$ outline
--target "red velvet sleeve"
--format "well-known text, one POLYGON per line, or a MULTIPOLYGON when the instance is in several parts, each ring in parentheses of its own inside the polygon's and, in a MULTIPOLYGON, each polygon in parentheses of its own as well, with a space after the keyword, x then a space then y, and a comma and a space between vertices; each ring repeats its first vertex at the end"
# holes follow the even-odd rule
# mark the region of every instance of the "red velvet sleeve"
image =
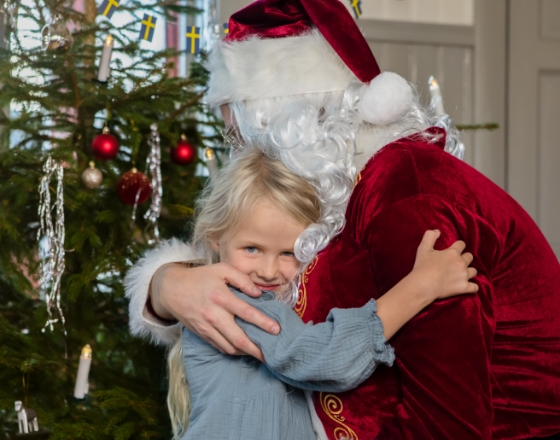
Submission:
MULTIPOLYGON (((474 254, 473 266, 479 271, 476 281, 480 288, 476 295, 460 296, 434 302, 401 329, 390 342, 394 346, 401 391, 396 417, 384 426, 378 439, 490 439, 492 426, 491 381, 489 370, 491 355, 491 343, 495 328, 492 304, 491 270, 500 248, 495 231, 478 215, 459 208, 444 200, 432 195, 420 195, 407 198, 378 212, 357 233, 363 246, 369 247, 376 285, 381 293, 385 293, 412 270, 417 248, 426 229, 440 229, 443 233, 436 245, 436 249, 444 249, 460 238, 467 243, 467 250, 474 254)), ((378 384, 381 390, 384 384, 378 384)))

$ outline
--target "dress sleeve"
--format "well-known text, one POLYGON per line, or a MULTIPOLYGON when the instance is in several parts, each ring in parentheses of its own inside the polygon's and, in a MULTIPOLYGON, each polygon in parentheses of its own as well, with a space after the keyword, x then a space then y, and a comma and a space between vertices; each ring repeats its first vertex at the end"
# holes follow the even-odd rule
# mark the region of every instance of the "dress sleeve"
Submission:
POLYGON ((160 243, 156 248, 151 250, 129 270, 124 280, 125 292, 129 300, 129 325, 131 334, 142 337, 151 337, 152 342, 159 344, 172 345, 180 337, 180 324, 159 319, 148 310, 147 304, 150 282, 157 269, 167 263, 188 261, 196 259, 189 245, 174 239, 160 243))
POLYGON ((325 322, 314 325, 312 323, 304 324, 294 311, 286 305, 273 300, 254 299, 239 293, 239 296, 273 319, 280 323, 281 331, 278 335, 271 335, 255 326, 236 317, 238 324, 262 351, 268 368, 282 381, 301 389, 318 391, 341 392, 354 388, 370 376, 380 363, 392 365, 394 358, 393 349, 385 341, 382 323, 376 313, 376 302, 372 300, 362 307, 353 309, 333 309, 325 322))
MULTIPOLYGON (((479 286, 478 294, 458 296, 434 302, 403 327, 391 340, 396 352, 401 394, 395 417, 383 427, 378 438, 402 439, 417 438, 435 438, 490 439, 492 423, 491 382, 490 371, 491 345, 495 329, 492 301, 491 269, 500 248, 495 230, 476 213, 470 212, 436 196, 421 195, 402 200, 376 216, 359 235, 363 246, 370 248, 371 262, 379 291, 383 294, 409 273, 414 264, 417 248, 425 231, 429 229, 439 229, 442 233, 436 244, 436 249, 444 249, 460 238, 467 244, 466 250, 474 255, 473 267, 479 271, 475 281, 479 286)), ((377 390, 383 390, 383 384, 377 383, 377 390)))

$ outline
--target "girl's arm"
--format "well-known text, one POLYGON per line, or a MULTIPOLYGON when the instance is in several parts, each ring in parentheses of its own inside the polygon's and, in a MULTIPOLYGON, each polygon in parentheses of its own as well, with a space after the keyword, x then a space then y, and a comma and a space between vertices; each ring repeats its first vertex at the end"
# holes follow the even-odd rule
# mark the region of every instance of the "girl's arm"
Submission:
POLYGON ((242 320, 236 319, 241 327, 263 352, 266 364, 281 380, 302 389, 333 392, 341 392, 354 388, 370 376, 379 364, 391 365, 394 359, 393 349, 385 342, 407 322, 435 299, 477 291, 477 285, 468 282, 469 278, 475 275, 476 271, 468 266, 473 257, 469 254, 460 255, 465 245, 460 241, 444 251, 435 251, 433 247, 440 233, 435 231, 428 231, 418 249, 416 261, 413 271, 385 295, 378 300, 377 304, 373 300, 361 308, 353 309, 332 309, 325 323, 305 325, 288 306, 271 300, 270 295, 261 299, 248 298, 240 293, 236 294, 281 324, 282 330, 278 336, 273 336, 242 320))
POLYGON ((377 300, 378 315, 383 323, 385 338, 388 340, 405 324, 423 309, 435 300, 466 293, 474 293, 478 291, 478 286, 474 283, 468 281, 477 275, 476 269, 468 267, 474 257, 469 253, 461 254, 465 248, 465 242, 457 241, 450 247, 442 252, 434 250, 435 243, 440 236, 440 231, 429 230, 425 234, 418 248, 414 267, 411 273, 403 279, 384 295, 377 300))
POLYGON ((361 308, 347 309, 332 309, 325 322, 314 325, 312 323, 304 324, 294 311, 288 306, 274 300, 274 295, 270 292, 264 292, 262 297, 257 299, 248 297, 235 290, 237 296, 245 300, 254 307, 280 323, 281 331, 277 336, 271 335, 236 317, 237 322, 251 340, 262 350, 266 366, 282 381, 301 389, 318 391, 341 392, 354 388, 370 376, 379 364, 392 365, 394 358, 393 349, 386 342, 383 333, 383 326, 376 312, 376 305, 373 299, 361 308))

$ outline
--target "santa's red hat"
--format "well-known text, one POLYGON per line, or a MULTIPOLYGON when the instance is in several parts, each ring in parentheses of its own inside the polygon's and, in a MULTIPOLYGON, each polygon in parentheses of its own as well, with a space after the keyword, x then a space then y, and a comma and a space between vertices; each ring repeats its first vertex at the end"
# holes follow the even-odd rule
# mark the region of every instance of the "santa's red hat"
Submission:
POLYGON ((258 0, 232 15, 229 21, 229 35, 214 48, 209 61, 211 76, 207 98, 210 104, 217 105, 231 102, 315 93, 344 91, 351 82, 357 80, 369 86, 363 90, 358 109, 364 120, 374 124, 387 124, 398 120, 409 110, 412 103, 412 92, 409 85, 402 77, 390 72, 382 73, 366 41, 345 6, 338 0, 258 0))

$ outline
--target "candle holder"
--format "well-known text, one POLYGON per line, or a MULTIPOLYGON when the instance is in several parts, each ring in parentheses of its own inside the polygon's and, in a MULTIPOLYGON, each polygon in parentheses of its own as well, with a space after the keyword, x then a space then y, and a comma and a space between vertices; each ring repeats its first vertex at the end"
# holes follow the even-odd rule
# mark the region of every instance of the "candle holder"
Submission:
POLYGON ((429 79, 429 86, 431 97, 431 107, 434 109, 437 116, 443 116, 446 114, 444 109, 442 96, 440 88, 438 82, 432 75, 429 79))
POLYGON ((84 399, 89 391, 89 385, 88 378, 91 365, 92 357, 92 350, 89 344, 85 345, 81 352, 76 381, 74 393, 74 397, 77 399, 84 399))
POLYGON ((207 147, 205 151, 206 163, 209 173, 210 179, 215 178, 218 173, 218 166, 216 157, 213 150, 209 147, 207 147))
POLYGON ((109 34, 105 38, 100 61, 98 74, 97 81, 103 84, 107 83, 109 79, 111 71, 110 66, 114 41, 113 36, 109 34))

